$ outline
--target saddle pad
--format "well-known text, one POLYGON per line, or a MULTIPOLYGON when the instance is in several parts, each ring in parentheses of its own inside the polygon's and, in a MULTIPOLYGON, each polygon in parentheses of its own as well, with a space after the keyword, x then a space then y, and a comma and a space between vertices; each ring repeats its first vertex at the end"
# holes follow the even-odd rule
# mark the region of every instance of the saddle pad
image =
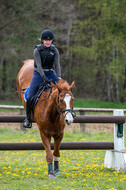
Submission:
POLYGON ((29 90, 30 86, 25 90, 24 97, 24 101, 26 102, 29 90))

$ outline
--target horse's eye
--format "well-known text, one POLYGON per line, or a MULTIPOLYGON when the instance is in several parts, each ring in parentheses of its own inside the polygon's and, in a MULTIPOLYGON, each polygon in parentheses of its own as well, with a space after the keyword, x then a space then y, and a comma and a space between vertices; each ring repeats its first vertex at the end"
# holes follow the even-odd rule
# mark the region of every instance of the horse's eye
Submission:
POLYGON ((63 103, 63 101, 64 100, 60 99, 60 102, 63 103))

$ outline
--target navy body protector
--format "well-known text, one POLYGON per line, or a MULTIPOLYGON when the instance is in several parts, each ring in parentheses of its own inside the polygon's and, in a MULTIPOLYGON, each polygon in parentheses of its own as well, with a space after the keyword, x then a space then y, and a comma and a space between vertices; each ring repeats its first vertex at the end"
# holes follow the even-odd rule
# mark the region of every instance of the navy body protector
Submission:
MULTIPOLYGON (((35 47, 38 49, 38 50, 40 54, 41 60, 41 65, 43 69, 53 69, 53 65, 55 54, 55 47, 56 46, 52 45, 48 48, 44 47, 43 44, 40 44, 35 47)), ((37 68, 35 61, 34 63, 34 67, 37 68)))

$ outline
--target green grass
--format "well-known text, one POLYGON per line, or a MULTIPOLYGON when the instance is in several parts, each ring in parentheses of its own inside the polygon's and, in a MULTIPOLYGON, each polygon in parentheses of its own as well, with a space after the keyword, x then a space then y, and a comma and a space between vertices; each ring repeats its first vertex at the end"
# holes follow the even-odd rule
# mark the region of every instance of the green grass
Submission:
MULTIPOLYGON (((40 134, 39 135, 39 130, 33 129, 28 129, 27 128, 26 133, 22 131, 9 127, 5 126, 7 127, 4 127, 0 128, 0 142, 34 142, 41 141, 40 134)), ((65 131, 63 141, 70 141, 74 142, 85 141, 113 141, 113 134, 109 134, 104 132, 102 131, 98 133, 89 132, 83 133, 76 132, 72 133, 65 131)))
MULTIPOLYGON (((109 169, 104 168, 104 161, 105 151, 95 151, 79 150, 75 151, 69 150, 64 151, 60 151, 61 155, 60 162, 60 167, 61 175, 54 180, 48 179, 47 174, 47 166, 45 158, 45 151, 0 151, 0 190, 41 190, 39 189, 46 190, 83 190, 81 189, 90 190, 107 190, 105 189, 114 190, 125 190, 126 184, 126 174, 109 169)), ((35 129, 31 129, 26 131, 25 133, 13 128, 6 127, 4 128, 0 128, 0 142, 32 142, 41 141, 39 131, 35 129)), ((108 134, 101 131, 100 133, 85 133, 85 134, 65 132, 63 141, 113 141, 113 134, 108 134)))
POLYGON ((87 108, 115 108, 115 109, 117 108, 120 109, 118 108, 122 109, 126 109, 126 103, 116 102, 101 101, 94 99, 75 99, 74 102, 74 107, 87 108))
POLYGON ((17 102, 7 101, 2 100, 4 101, 0 100, 0 105, 22 105, 22 103, 21 102, 17 102))
MULTIPOLYGON (((126 107, 126 101, 125 103, 119 102, 114 102, 102 101, 95 99, 76 99, 75 97, 74 103, 74 107, 89 108, 120 108, 125 109, 126 107)), ((0 101, 0 105, 22 105, 21 102, 17 102, 5 101, 0 101)))

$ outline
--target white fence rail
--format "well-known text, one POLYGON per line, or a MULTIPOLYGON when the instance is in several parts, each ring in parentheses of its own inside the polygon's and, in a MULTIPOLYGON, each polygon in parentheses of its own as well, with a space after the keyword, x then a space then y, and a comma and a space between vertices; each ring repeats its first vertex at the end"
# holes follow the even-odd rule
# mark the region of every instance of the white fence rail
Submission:
POLYGON ((23 106, 13 105, 0 105, 0 109, 15 109, 24 110, 24 107, 23 106))
MULTIPOLYGON (((112 112, 116 109, 108 108, 74 108, 74 111, 83 112, 112 112)), ((24 107, 23 106, 13 105, 0 105, 0 109, 15 109, 24 110, 24 107)), ((126 112, 126 109, 119 109, 122 110, 125 112, 126 112)))

